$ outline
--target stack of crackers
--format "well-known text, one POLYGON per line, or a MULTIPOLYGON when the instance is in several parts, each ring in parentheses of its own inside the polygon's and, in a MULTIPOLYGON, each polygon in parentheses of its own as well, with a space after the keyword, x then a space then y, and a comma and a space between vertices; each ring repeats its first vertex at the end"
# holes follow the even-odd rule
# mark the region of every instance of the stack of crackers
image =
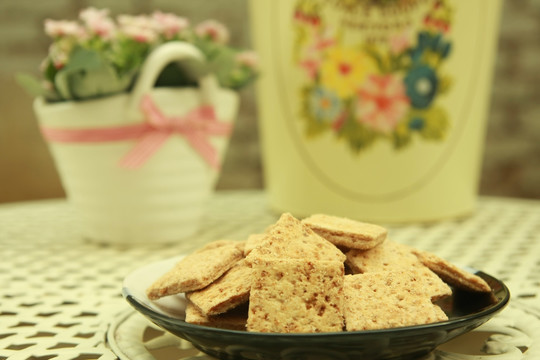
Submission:
POLYGON ((154 300, 166 296, 184 293, 187 301, 185 322, 228 329, 278 333, 307 333, 370 330, 424 324, 447 320, 447 316, 435 301, 452 294, 452 287, 477 292, 491 292, 490 286, 481 278, 461 269, 435 255, 394 242, 387 238, 387 230, 380 226, 322 214, 313 215, 301 221, 286 213, 261 234, 253 234, 245 241, 220 240, 210 243, 183 259, 147 289, 148 298, 154 300))

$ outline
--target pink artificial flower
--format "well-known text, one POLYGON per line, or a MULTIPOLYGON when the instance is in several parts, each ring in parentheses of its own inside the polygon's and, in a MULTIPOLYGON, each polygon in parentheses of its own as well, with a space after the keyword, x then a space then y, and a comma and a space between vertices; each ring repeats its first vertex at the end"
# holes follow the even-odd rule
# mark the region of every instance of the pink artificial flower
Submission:
POLYGON ((208 37, 213 41, 217 43, 224 44, 228 43, 229 39, 229 32, 227 28, 221 23, 217 21, 213 20, 206 20, 197 25, 195 29, 195 33, 200 37, 208 37))
POLYGON ((60 21, 55 20, 47 19, 44 21, 45 33, 50 36, 54 38, 68 36, 78 37, 84 31, 77 22, 73 21, 59 20, 60 21))
POLYGON ((95 34, 101 38, 107 40, 113 39, 115 33, 116 27, 113 21, 109 16, 109 9, 98 9, 90 7, 81 11, 79 15, 80 18, 84 23, 90 33, 95 34))
POLYGON ((390 49, 393 54, 398 54, 402 52, 409 47, 411 43, 410 40, 411 36, 411 32, 410 29, 407 29, 398 34, 393 35, 390 39, 390 49))
POLYGON ((65 42, 56 42, 50 45, 49 52, 49 56, 52 63, 54 67, 58 70, 62 68, 66 65, 68 61, 71 48, 67 47, 65 42))
POLYGON ((141 15, 139 16, 123 15, 118 16, 119 30, 120 32, 129 38, 141 43, 154 43, 158 38, 158 34, 154 23, 152 19, 148 17, 141 15))
POLYGON ((259 59, 257 53, 253 51, 241 51, 243 52, 239 52, 236 56, 236 61, 240 64, 251 69, 257 69, 259 65, 259 59))
POLYGON ((171 39, 175 36, 183 32, 189 28, 189 21, 185 18, 176 16, 175 14, 156 11, 151 15, 154 21, 154 25, 158 32, 163 35, 167 39, 171 39))
POLYGON ((356 110, 357 120, 362 123, 373 129, 387 133, 392 132, 409 109, 410 100, 406 95, 406 89, 401 78, 393 74, 385 75, 369 75, 358 92, 358 100, 356 110))

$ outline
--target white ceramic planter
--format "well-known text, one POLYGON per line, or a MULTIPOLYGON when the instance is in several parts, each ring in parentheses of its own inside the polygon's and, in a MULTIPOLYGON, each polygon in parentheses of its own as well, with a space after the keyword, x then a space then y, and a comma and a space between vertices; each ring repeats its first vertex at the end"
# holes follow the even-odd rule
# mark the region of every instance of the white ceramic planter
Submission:
MULTIPOLYGON (((211 196, 219 171, 211 167, 189 143, 184 135, 174 133, 165 140, 158 149, 137 168, 124 168, 119 162, 136 146, 140 139, 109 141, 60 141, 54 138, 48 142, 68 198, 81 215, 82 234, 93 240, 106 242, 125 243, 174 242, 194 234, 197 230, 207 199, 211 196)), ((156 78, 166 64, 188 57, 202 59, 202 54, 194 47, 185 43, 168 43, 154 51, 144 65, 139 80, 131 94, 122 94, 96 100, 75 102, 47 103, 42 99, 36 99, 34 109, 45 135, 47 130, 78 131, 88 135, 88 129, 111 129, 140 124, 145 121, 139 106, 142 97, 149 94, 160 111, 167 116, 183 116, 202 104, 213 104, 218 122, 232 124, 235 120, 238 104, 238 95, 232 91, 218 88, 213 78, 201 79, 200 89, 168 88, 153 88, 156 78)), ((229 136, 208 136, 209 141, 221 160, 227 147, 229 136)))

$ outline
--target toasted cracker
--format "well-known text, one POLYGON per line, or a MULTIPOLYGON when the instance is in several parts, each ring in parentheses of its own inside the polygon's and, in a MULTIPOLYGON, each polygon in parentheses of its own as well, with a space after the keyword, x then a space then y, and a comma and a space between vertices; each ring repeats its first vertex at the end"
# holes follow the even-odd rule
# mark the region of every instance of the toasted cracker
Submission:
POLYGON ((291 214, 284 213, 277 222, 266 231, 261 241, 260 245, 253 249, 246 258, 249 260, 261 257, 286 258, 290 258, 331 261, 345 261, 345 255, 333 244, 319 236, 299 220, 293 217, 291 214))
POLYGON ((228 245, 234 245, 238 247, 238 249, 242 250, 243 252, 246 242, 244 241, 232 240, 226 239, 222 239, 220 240, 216 240, 208 243, 199 249, 195 251, 196 253, 205 251, 217 248, 228 245))
POLYGON ((382 243, 387 238, 387 230, 383 227, 378 225, 356 221, 348 218, 332 216, 323 214, 315 214, 301 221, 310 227, 311 229, 324 238, 337 246, 352 249, 368 250, 382 243))
POLYGON ((244 256, 248 256, 251 251, 259 246, 263 243, 265 238, 265 234, 263 233, 259 233, 261 234, 253 234, 249 235, 244 248, 244 256))
POLYGON ((467 271, 462 269, 432 253, 416 249, 412 249, 413 252, 423 264, 429 268, 448 284, 457 288, 477 292, 490 292, 491 288, 487 282, 479 276, 472 274, 467 271))
POLYGON ((346 262, 350 269, 356 274, 369 272, 391 270, 397 267, 415 267, 422 264, 413 253, 411 248, 405 245, 394 242, 390 240, 386 240, 380 245, 369 250, 364 251, 355 249, 351 250, 346 253, 347 258, 346 262))
POLYGON ((413 252, 413 248, 402 244, 387 240, 382 244, 372 249, 366 251, 352 250, 347 253, 347 266, 351 269, 353 274, 358 274, 385 271, 394 271, 402 269, 413 272, 424 280, 426 285, 431 291, 431 296, 434 301, 438 299, 451 294, 451 290, 445 282, 418 259, 413 252))
POLYGON ((452 294, 452 290, 441 278, 428 268, 424 266, 419 266, 417 267, 413 267, 408 270, 410 275, 419 282, 424 289, 425 293, 430 297, 432 302, 436 301, 452 294))
POLYGON ((221 314, 212 316, 207 316, 202 313, 199 308, 192 303, 188 301, 185 312, 186 312, 186 316, 185 321, 192 324, 214 327, 218 328, 234 330, 246 330, 247 314, 247 306, 241 306, 231 310, 231 311, 221 314))
POLYGON ((429 293, 425 291, 423 283, 413 274, 405 270, 392 271, 372 272, 363 274, 351 275, 346 275, 344 281, 344 314, 347 331, 356 331, 380 329, 426 324, 449 319, 440 307, 432 303, 429 293))
POLYGON ((253 264, 253 282, 251 291, 247 327, 248 331, 263 332, 292 333, 325 332, 342 331, 343 327, 342 303, 343 263, 339 261, 311 261, 300 259, 265 259, 259 258, 253 264))
POLYGON ((223 313, 239 305, 248 301, 251 284, 251 267, 246 264, 245 260, 241 260, 218 279, 203 289, 186 293, 186 298, 199 308, 204 315, 208 316, 223 313))
POLYGON ((202 289, 218 278, 243 257, 243 250, 239 249, 238 244, 234 243, 230 243, 215 247, 210 246, 204 250, 200 250, 185 257, 170 270, 155 281, 147 290, 147 295, 149 299, 154 300, 165 296, 202 289))

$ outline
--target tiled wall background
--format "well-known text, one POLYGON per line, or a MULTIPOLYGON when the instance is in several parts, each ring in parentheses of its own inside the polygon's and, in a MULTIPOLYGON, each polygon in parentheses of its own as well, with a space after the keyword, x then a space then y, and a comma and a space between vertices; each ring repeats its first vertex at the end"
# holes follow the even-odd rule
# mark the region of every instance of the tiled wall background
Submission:
MULTIPOLYGON (((250 45, 248 14, 245 0, 182 1, 178 0, 118 0, 114 1, 96 0, 50 0, 44 1, 22 0, 1 0, 0 5, 0 202, 57 197, 64 195, 50 155, 40 136, 31 107, 32 99, 14 83, 13 74, 17 72, 35 72, 48 46, 48 38, 43 34, 42 23, 44 18, 76 18, 79 9, 89 6, 110 8, 113 14, 124 13, 147 13, 157 9, 174 12, 190 18, 194 22, 208 18, 217 18, 231 27, 233 45, 245 47, 250 45)), ((497 63, 491 103, 480 189, 480 194, 540 199, 540 0, 506 0, 502 14, 497 63)), ((264 187, 258 137, 254 86, 241 91, 242 103, 236 128, 218 185, 218 189, 257 188, 264 187)))

